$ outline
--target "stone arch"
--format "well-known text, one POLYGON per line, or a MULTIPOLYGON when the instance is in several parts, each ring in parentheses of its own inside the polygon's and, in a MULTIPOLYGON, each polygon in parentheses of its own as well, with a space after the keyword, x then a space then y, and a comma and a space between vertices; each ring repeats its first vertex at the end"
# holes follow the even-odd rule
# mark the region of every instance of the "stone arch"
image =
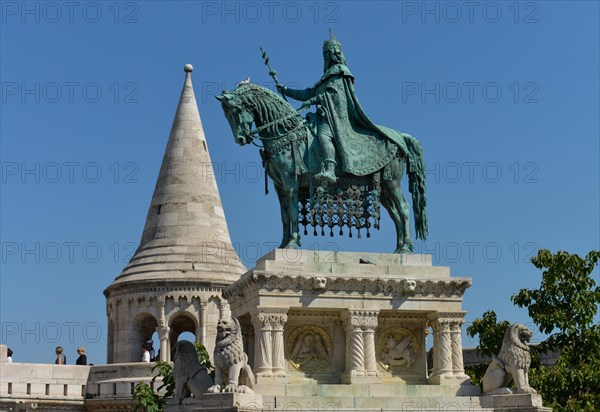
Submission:
POLYGON ((133 320, 129 338, 129 362, 135 362, 140 361, 142 354, 142 345, 151 338, 158 325, 156 318, 151 314, 147 312, 142 312, 137 314, 133 320))
POLYGON ((180 334, 184 332, 191 332, 198 340, 198 334, 197 334, 199 322, 198 317, 186 310, 181 310, 172 315, 169 319, 169 341, 170 347, 174 347, 174 346, 177 341, 180 334))

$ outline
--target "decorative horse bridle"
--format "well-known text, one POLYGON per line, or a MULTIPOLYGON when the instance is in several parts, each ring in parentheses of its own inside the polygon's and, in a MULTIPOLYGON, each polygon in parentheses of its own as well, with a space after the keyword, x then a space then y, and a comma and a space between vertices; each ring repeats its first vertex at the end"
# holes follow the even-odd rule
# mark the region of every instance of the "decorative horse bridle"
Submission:
MULTIPOLYGON (((265 194, 268 194, 268 175, 266 171, 268 165, 269 159, 268 155, 263 155, 262 152, 267 152, 264 147, 257 144, 254 140, 254 136, 267 129, 284 121, 300 115, 296 110, 295 112, 274 120, 245 133, 246 136, 253 145, 261 149, 261 157, 263 157, 263 166, 265 169, 265 194)), ((270 137, 260 137, 261 140, 274 142, 288 136, 306 124, 301 120, 294 128, 276 136, 270 137)), ((302 160, 294 143, 295 139, 291 141, 293 149, 292 150, 292 156, 298 161, 295 172, 297 174, 308 171, 302 160)), ((244 90, 237 93, 238 96, 253 90, 249 87, 244 90)))
MULTIPOLYGON (((274 120, 254 129, 249 131, 245 133, 248 138, 252 144, 258 147, 263 147, 258 145, 254 141, 254 136, 267 129, 284 121, 292 118, 299 115, 298 111, 274 120)), ((280 139, 295 131, 301 127, 304 123, 300 121, 294 128, 290 130, 276 136, 272 137, 260 137, 261 140, 270 141, 275 141, 280 139)), ((248 92, 253 89, 249 87, 244 90, 235 94, 239 96, 248 92)))

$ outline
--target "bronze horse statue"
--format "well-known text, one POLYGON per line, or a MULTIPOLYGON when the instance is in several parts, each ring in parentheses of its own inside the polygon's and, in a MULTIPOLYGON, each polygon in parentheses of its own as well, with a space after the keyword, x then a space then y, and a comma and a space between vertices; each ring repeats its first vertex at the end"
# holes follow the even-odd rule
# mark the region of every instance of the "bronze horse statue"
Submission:
MULTIPOLYGON (((312 131, 310 122, 303 117, 284 99, 270 90, 252 83, 241 83, 232 91, 224 91, 217 99, 221 102, 224 112, 233 132, 236 143, 245 145, 253 142, 255 135, 261 140, 264 148, 261 152, 267 175, 273 180, 280 204, 283 233, 280 248, 294 248, 300 246, 299 203, 299 192, 308 190, 312 179, 319 169, 311 167, 321 159, 319 140, 312 131), (253 123, 257 128, 252 129, 253 123)), ((377 194, 395 224, 396 234, 396 247, 394 253, 411 253, 413 248, 409 219, 410 215, 409 206, 403 195, 400 185, 402 176, 406 167, 409 180, 409 190, 412 195, 416 234, 417 238, 425 239, 428 232, 425 189, 425 171, 421 144, 413 137, 382 126, 378 126, 386 132, 404 140, 409 152, 405 155, 399 154, 386 164, 381 166, 381 191, 377 194)), ((372 176, 344 176, 344 172, 339 172, 344 181, 350 184, 367 184, 372 176)))

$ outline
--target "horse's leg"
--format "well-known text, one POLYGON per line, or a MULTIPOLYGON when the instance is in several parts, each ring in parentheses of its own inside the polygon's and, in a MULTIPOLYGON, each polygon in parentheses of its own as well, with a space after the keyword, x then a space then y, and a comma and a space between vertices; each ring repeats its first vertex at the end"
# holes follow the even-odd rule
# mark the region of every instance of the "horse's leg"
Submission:
POLYGON ((282 226, 282 241, 278 248, 285 248, 289 242, 291 233, 290 228, 290 222, 289 203, 285 194, 285 189, 279 185, 275 184, 275 189, 279 200, 281 216, 282 226))
POLYGON ((387 210, 395 225, 397 241, 396 248, 394 253, 409 253, 413 251, 413 245, 410 230, 410 213, 409 206, 403 195, 400 184, 404 167, 398 159, 394 159, 390 166, 394 169, 394 176, 401 176, 397 179, 386 181, 382 181, 382 203, 387 210))
POLYGON ((298 194, 299 186, 298 177, 291 175, 287 176, 286 183, 284 184, 285 196, 287 198, 290 226, 290 237, 286 246, 286 248, 295 248, 301 246, 301 240, 299 228, 298 211, 298 194))

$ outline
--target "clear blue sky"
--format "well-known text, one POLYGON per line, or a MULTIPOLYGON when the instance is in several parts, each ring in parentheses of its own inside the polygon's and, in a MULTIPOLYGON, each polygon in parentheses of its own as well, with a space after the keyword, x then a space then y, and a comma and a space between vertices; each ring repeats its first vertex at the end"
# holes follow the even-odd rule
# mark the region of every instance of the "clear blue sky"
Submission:
MULTIPOLYGON (((280 238, 277 200, 273 193, 265 198, 257 148, 236 146, 214 93, 245 78, 264 85, 271 81, 260 57, 259 45, 267 50, 282 82, 308 87, 322 74, 321 46, 331 28, 342 42, 362 105, 375 122, 415 135, 423 144, 427 162, 430 239, 417 245, 418 252, 433 253, 435 264, 451 266, 453 275, 473 277, 473 284, 463 299, 468 322, 492 307, 501 318, 528 323, 527 312, 511 305, 510 296, 520 288, 538 286, 541 274, 527 261, 540 247, 584 254, 599 247, 599 2, 473 2, 470 7, 462 2, 197 2, 187 1, 77 2, 72 7, 59 2, 1 2, 1 14, 1 150, 2 172, 1 211, 2 265, 0 299, 1 341, 13 349, 17 361, 52 362, 55 345, 62 345, 73 362, 77 345, 86 345, 90 362, 101 363, 106 359, 106 320, 103 290, 118 275, 138 243, 184 78, 183 65, 192 62, 195 90, 233 242, 248 268, 280 238)), ((393 227, 387 215, 372 239, 304 237, 306 247, 356 251, 393 251, 393 227)), ((476 345, 465 338, 464 346, 476 345)))

